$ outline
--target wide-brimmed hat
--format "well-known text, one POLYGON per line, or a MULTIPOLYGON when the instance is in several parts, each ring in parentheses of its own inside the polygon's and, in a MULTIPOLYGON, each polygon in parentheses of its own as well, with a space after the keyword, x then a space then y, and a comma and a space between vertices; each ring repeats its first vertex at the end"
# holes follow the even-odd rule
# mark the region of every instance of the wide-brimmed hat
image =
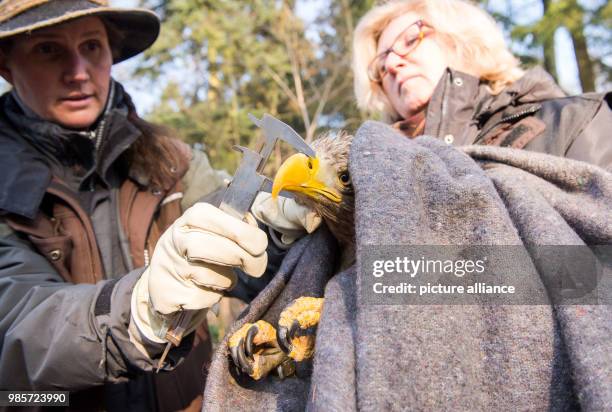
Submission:
POLYGON ((77 18, 89 16, 98 16, 107 21, 120 32, 120 41, 114 40, 116 44, 112 45, 115 52, 114 63, 120 62, 140 53, 153 44, 159 34, 160 26, 159 18, 151 11, 139 8, 125 8, 109 7, 108 0, 0 0, 0 40, 8 38, 18 34, 28 33, 34 30, 59 24, 77 18))

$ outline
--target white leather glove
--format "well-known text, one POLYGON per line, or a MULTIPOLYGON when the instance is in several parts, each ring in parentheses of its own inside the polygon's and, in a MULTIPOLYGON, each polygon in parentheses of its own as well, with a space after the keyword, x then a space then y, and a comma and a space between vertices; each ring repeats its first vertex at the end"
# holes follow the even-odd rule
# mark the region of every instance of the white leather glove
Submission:
POLYGON ((270 193, 260 192, 257 196, 250 210, 257 219, 281 234, 281 241, 287 245, 302 237, 308 233, 312 233, 320 226, 322 219, 315 211, 305 206, 299 205, 292 199, 281 196, 273 199, 270 193))
POLYGON ((257 225, 253 217, 249 215, 249 224, 229 215, 208 203, 198 203, 191 207, 162 234, 154 250, 150 264, 136 284, 132 294, 131 309, 132 320, 140 333, 153 342, 165 343, 165 332, 176 316, 167 316, 182 309, 189 310, 200 310, 193 318, 188 331, 193 331, 206 315, 206 310, 219 301, 225 291, 234 286, 236 278, 232 267, 236 267, 253 276, 258 277, 264 273, 267 263, 267 236, 257 225))

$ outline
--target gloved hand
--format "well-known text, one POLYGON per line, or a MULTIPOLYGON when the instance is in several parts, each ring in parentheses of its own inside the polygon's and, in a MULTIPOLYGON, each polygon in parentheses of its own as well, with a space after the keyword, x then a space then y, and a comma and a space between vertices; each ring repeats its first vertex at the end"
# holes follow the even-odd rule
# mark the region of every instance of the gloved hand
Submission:
POLYGON ((165 343, 165 332, 176 316, 167 316, 181 310, 201 310, 193 318, 187 332, 193 331, 206 315, 206 310, 220 300, 224 291, 234 286, 236 278, 232 268, 236 267, 253 276, 258 277, 264 273, 267 263, 267 236, 257 225, 253 217, 249 215, 249 224, 229 215, 208 203, 199 203, 190 208, 163 233, 154 250, 150 264, 136 284, 132 294, 131 309, 132 320, 140 333, 153 342, 165 343))
POLYGON ((322 219, 315 211, 305 206, 299 205, 292 199, 281 196, 274 199, 270 193, 260 192, 257 196, 251 208, 251 211, 255 218, 281 234, 281 241, 287 245, 302 237, 308 233, 312 233, 320 226, 322 219))

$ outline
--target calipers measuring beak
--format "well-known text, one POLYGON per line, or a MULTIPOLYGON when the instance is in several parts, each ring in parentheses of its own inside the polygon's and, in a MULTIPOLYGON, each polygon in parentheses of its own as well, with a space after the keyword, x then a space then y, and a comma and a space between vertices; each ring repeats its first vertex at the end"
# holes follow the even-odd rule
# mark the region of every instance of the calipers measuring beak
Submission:
POLYGON ((265 113, 261 121, 249 113, 250 120, 259 127, 263 129, 263 135, 256 144, 256 152, 242 146, 233 146, 235 150, 242 152, 243 157, 223 198, 219 208, 231 215, 240 219, 244 219, 254 201, 257 194, 267 186, 271 187, 271 181, 262 174, 265 166, 278 140, 284 141, 300 152, 314 158, 315 152, 290 126, 272 116, 265 113))
MULTIPOLYGON (((263 135, 257 142, 254 150, 241 146, 234 146, 233 149, 242 152, 242 158, 233 178, 224 194, 219 208, 225 212, 239 219, 244 220, 252 205, 258 193, 263 190, 269 192, 272 185, 271 180, 263 175, 264 168, 278 140, 285 142, 298 151, 310 157, 315 158, 315 152, 290 126, 268 114, 264 114, 261 120, 249 113, 250 120, 257 126, 263 130, 263 135)), ((195 311, 187 310, 181 310, 165 333, 165 337, 168 342, 157 366, 157 372, 161 368, 166 357, 172 346, 179 346, 195 311)))

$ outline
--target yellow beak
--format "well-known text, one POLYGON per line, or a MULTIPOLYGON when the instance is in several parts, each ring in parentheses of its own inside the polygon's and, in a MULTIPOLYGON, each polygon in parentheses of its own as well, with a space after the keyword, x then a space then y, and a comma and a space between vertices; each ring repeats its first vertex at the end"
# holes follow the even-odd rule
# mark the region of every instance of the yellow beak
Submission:
POLYGON ((311 158, 304 154, 299 153, 289 157, 281 166, 277 172, 273 182, 272 195, 275 199, 281 190, 284 190, 303 193, 308 196, 314 197, 318 194, 322 195, 331 200, 338 203, 341 201, 341 196, 337 191, 329 187, 322 182, 318 176, 319 172, 320 163, 318 158, 311 158))

